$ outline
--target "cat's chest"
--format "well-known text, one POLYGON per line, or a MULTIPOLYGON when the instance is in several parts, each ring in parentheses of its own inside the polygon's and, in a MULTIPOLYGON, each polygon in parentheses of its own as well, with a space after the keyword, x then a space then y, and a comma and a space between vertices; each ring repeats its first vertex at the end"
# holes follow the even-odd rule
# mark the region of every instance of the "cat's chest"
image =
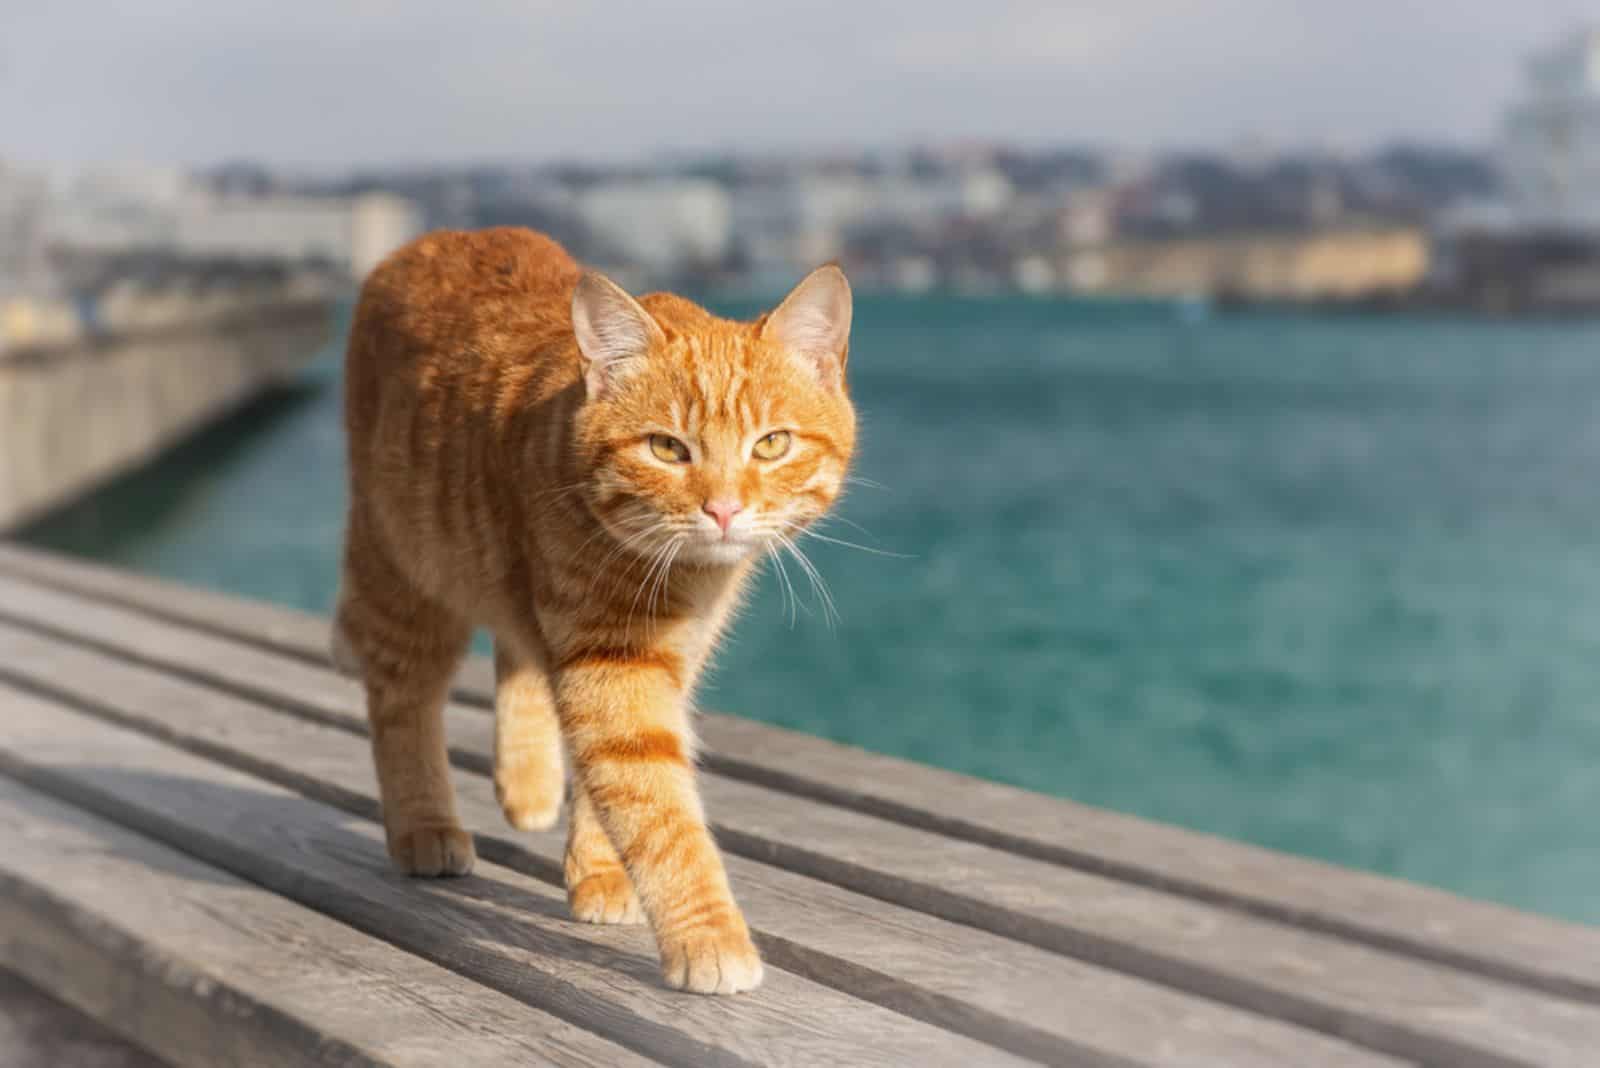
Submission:
POLYGON ((681 654, 692 662, 699 663, 706 657, 729 625, 742 595, 745 580, 743 574, 717 575, 707 581, 705 576, 697 576, 698 584, 692 578, 681 593, 681 614, 677 637, 681 654))

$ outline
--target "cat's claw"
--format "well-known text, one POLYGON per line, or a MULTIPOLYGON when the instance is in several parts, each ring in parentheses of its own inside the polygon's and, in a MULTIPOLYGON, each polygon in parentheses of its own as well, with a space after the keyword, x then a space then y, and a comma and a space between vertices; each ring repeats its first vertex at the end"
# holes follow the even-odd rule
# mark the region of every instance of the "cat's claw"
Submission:
POLYGON ((701 928, 663 939, 661 943, 662 974, 667 985, 675 989, 704 994, 732 994, 756 989, 762 981, 764 972, 760 957, 746 930, 741 923, 738 928, 725 927, 701 928))
POLYGON ((389 840, 389 852, 397 868, 404 874, 420 877, 450 877, 468 875, 472 869, 476 858, 472 836, 457 826, 436 826, 419 828, 395 835, 389 840))
POLYGON ((619 868, 590 874, 568 889, 569 904, 574 918, 585 923, 613 925, 627 925, 640 923, 643 919, 642 907, 625 871, 619 868))

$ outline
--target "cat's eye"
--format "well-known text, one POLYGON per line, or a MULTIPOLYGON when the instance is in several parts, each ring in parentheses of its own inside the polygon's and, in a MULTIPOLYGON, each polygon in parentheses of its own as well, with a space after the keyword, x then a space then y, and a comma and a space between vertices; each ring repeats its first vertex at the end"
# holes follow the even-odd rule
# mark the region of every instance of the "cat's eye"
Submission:
POLYGON ((667 463, 688 463, 691 457, 688 446, 680 440, 665 434, 651 434, 649 438, 649 445, 652 453, 657 459, 667 463))
POLYGON ((775 460, 782 457, 789 451, 792 441, 792 434, 788 431, 775 431, 766 435, 757 441, 753 447, 752 452, 755 457, 762 460, 775 460))

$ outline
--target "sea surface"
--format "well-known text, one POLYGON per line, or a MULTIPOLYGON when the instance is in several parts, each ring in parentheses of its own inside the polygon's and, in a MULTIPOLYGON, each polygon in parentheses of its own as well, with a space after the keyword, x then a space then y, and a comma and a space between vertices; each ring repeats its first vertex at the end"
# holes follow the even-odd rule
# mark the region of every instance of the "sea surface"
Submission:
MULTIPOLYGON (((830 584, 840 618, 832 628, 809 601, 794 620, 769 574, 700 695, 704 705, 965 772, 1578 920, 1600 920, 1600 326, 1384 318, 1197 315, 1192 308, 1026 298, 861 298, 849 370, 863 421, 858 484, 826 533, 894 556, 813 540, 805 545, 830 584)), ((26 532, 29 540, 150 572, 319 612, 331 607, 344 494, 336 345, 297 387, 26 532)))

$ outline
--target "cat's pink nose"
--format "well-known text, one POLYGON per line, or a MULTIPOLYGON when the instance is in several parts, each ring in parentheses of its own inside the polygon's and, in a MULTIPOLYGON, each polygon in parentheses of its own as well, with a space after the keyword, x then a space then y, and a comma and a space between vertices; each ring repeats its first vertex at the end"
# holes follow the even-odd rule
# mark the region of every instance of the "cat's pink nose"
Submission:
POLYGON ((743 507, 741 503, 731 498, 707 500, 703 506, 703 511, 714 519, 723 533, 727 532, 735 515, 742 511, 743 507))

